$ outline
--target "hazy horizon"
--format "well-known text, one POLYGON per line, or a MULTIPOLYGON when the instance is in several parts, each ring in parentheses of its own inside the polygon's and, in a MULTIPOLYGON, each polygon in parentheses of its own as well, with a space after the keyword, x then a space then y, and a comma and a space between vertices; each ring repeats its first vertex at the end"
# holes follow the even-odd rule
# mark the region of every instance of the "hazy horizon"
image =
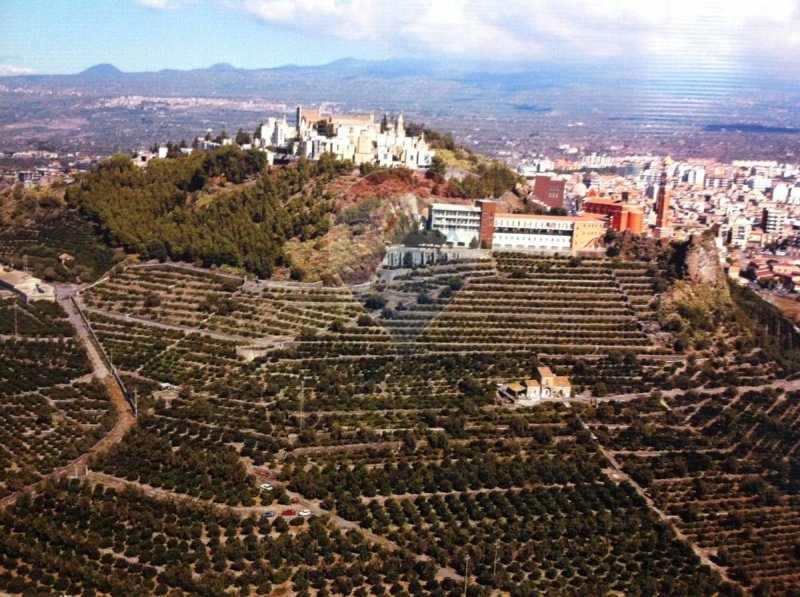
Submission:
POLYGON ((505 73, 530 66, 599 69, 623 68, 638 75, 690 73, 699 79, 723 80, 765 76, 790 80, 800 46, 800 4, 795 0, 771 0, 759 6, 743 1, 640 3, 628 0, 601 3, 573 0, 553 6, 543 1, 516 0, 497 4, 481 0, 416 0, 399 7, 381 0, 111 0, 102 3, 86 0, 48 2, 9 0, 0 7, 0 74, 75 74, 97 64, 112 64, 124 72, 150 72, 168 69, 191 70, 225 62, 241 69, 275 68, 288 65, 315 66, 342 60, 413 60, 476 70, 490 67, 505 73))

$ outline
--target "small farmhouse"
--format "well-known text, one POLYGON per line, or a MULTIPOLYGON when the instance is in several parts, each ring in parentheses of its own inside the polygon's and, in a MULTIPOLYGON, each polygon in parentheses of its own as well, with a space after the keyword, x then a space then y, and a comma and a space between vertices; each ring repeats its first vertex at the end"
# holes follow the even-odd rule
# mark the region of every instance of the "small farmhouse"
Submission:
POLYGON ((538 366, 535 371, 533 378, 518 382, 513 382, 505 384, 498 384, 498 398, 503 401, 511 400, 515 403, 524 405, 537 403, 542 400, 552 399, 563 400, 571 398, 571 383, 567 377, 554 375, 550 368, 546 366, 538 366))

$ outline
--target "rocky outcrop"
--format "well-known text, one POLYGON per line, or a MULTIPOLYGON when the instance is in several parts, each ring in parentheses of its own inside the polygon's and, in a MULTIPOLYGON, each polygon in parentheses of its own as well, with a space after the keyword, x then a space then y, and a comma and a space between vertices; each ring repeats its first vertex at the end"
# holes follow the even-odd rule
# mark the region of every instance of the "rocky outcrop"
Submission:
POLYGON ((676 347, 702 346, 719 329, 732 307, 732 301, 725 273, 713 237, 706 235, 694 235, 687 240, 672 246, 671 268, 678 277, 667 291, 660 297, 658 315, 663 330, 671 332, 676 339, 676 347))
POLYGON ((727 288, 726 277, 717 247, 712 237, 705 235, 693 235, 686 243, 683 269, 685 279, 695 283, 707 284, 719 288, 727 288))

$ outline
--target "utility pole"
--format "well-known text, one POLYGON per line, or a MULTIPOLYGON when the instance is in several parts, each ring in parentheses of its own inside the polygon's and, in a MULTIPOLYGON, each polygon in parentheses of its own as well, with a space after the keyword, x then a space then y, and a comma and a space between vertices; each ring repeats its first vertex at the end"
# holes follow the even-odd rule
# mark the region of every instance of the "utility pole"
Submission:
POLYGON ((467 595, 468 584, 469 574, 469 564, 470 558, 468 554, 465 557, 465 563, 466 561, 465 569, 464 592, 464 597, 468 596, 467 595))

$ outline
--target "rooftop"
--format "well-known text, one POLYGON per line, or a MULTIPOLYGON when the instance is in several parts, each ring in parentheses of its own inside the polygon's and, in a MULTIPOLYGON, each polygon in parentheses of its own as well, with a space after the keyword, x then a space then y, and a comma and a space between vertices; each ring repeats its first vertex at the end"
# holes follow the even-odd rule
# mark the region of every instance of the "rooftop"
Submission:
POLYGON ((494 218, 509 218, 533 220, 548 221, 591 221, 600 222, 605 220, 605 216, 598 214, 585 214, 577 216, 561 216, 542 214, 527 214, 505 213, 497 213, 494 218))

